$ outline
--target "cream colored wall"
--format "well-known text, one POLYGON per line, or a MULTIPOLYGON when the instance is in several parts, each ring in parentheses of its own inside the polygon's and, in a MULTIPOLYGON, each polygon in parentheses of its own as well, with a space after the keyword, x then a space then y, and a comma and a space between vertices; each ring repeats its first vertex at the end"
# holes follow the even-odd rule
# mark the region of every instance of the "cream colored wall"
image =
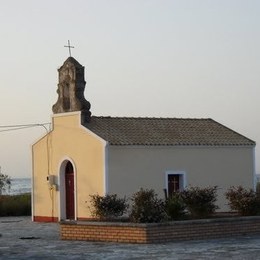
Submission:
POLYGON ((34 144, 32 149, 33 153, 33 204, 34 216, 52 216, 52 203, 54 211, 53 216, 60 218, 59 214, 62 200, 59 199, 62 192, 62 179, 60 175, 60 168, 64 160, 70 160, 74 166, 76 203, 76 218, 90 217, 89 209, 85 201, 89 200, 89 195, 95 193, 104 194, 105 190, 104 178, 105 172, 105 142, 101 139, 80 125, 80 113, 74 113, 58 114, 53 117, 53 130, 46 136, 34 144), (49 174, 55 175, 58 183, 58 191, 50 191, 46 179, 48 171, 47 149, 49 152, 49 174), (53 195, 53 200, 50 196, 53 195))
POLYGON ((164 195, 163 190, 166 185, 165 172, 169 170, 186 172, 186 180, 188 185, 204 187, 218 185, 218 203, 220 210, 224 211, 228 210, 224 196, 224 192, 231 186, 242 185, 246 187, 253 188, 254 182, 254 148, 250 147, 228 147, 224 148, 218 147, 147 147, 145 146, 141 147, 109 146, 108 171, 109 178, 108 189, 109 193, 116 193, 122 196, 129 196, 141 188, 153 188, 162 198, 164 195))

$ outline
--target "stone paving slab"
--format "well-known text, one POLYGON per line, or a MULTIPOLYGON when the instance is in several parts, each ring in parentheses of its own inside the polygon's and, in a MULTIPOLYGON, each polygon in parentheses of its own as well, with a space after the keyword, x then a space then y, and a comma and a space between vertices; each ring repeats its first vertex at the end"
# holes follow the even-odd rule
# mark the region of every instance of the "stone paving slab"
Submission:
POLYGON ((205 241, 190 241, 162 244, 142 245, 126 244, 104 243, 99 243, 80 241, 63 241, 59 239, 59 225, 55 223, 36 223, 32 222, 30 217, 2 217, 0 220, 0 259, 66 259, 136 259, 180 259, 184 260, 201 259, 236 259, 241 260, 260 259, 260 236, 244 237, 239 238, 221 239, 205 241))

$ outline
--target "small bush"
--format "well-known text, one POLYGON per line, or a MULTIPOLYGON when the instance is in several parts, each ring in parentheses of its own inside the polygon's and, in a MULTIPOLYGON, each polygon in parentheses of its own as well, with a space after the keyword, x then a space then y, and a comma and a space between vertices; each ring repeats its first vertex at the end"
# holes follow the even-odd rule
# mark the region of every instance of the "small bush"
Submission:
POLYGON ((31 215, 31 196, 30 192, 25 194, 15 195, 1 195, 0 198, 0 216, 27 216, 31 215))
POLYGON ((255 192, 251 189, 248 190, 240 186, 237 187, 231 186, 225 194, 227 199, 229 202, 228 203, 231 209, 237 211, 242 215, 259 215, 260 213, 260 199, 259 194, 255 192))
POLYGON ((122 216, 127 211, 128 205, 126 199, 127 198, 118 198, 116 194, 114 194, 102 196, 95 194, 97 195, 90 195, 90 201, 91 205, 90 209, 92 216, 102 219, 110 219, 122 216))
POLYGON ((195 187, 191 187, 181 192, 181 196, 188 210, 193 218, 198 218, 207 217, 213 214, 218 207, 215 204, 215 203, 217 199, 217 186, 212 187, 203 188, 195 187))
POLYGON ((158 198, 158 196, 153 189, 149 189, 145 190, 142 189, 134 194, 131 199, 133 203, 132 205, 132 209, 130 215, 130 220, 134 222, 140 223, 144 223, 161 222, 167 219, 167 215, 165 211, 165 205, 164 201, 158 198))
POLYGON ((167 214, 171 220, 178 220, 184 218, 185 214, 185 211, 186 207, 180 193, 177 192, 168 198, 167 197, 166 204, 166 212, 167 214))

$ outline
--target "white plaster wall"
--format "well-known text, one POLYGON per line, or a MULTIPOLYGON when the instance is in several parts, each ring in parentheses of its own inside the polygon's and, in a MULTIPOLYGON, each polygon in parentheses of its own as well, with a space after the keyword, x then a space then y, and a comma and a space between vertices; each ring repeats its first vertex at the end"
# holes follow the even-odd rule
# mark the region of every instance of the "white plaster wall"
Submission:
POLYGON ((242 185, 247 188, 253 188, 254 182, 254 147, 169 147, 156 146, 150 147, 144 146, 140 147, 122 146, 109 146, 108 150, 109 154, 107 159, 108 177, 109 175, 107 186, 109 193, 116 193, 122 196, 130 196, 141 188, 153 188, 162 198, 164 195, 163 190, 165 188, 165 172, 169 170, 178 171, 184 171, 186 174, 186 185, 205 187, 218 185, 218 205, 221 211, 227 211, 228 209, 226 200, 224 194, 230 186, 242 185))

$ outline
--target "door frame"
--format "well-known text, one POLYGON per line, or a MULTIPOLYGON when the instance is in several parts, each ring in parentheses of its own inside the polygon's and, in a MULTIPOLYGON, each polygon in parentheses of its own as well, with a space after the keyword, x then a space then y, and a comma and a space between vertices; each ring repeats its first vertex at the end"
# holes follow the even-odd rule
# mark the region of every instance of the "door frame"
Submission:
POLYGON ((68 158, 65 158, 60 165, 59 170, 59 214, 59 220, 66 220, 66 198, 65 179, 65 171, 67 163, 69 162, 71 163, 73 167, 74 179, 74 211, 75 219, 73 220, 77 220, 77 180, 76 176, 77 176, 76 172, 76 168, 74 163, 72 159, 68 158))

